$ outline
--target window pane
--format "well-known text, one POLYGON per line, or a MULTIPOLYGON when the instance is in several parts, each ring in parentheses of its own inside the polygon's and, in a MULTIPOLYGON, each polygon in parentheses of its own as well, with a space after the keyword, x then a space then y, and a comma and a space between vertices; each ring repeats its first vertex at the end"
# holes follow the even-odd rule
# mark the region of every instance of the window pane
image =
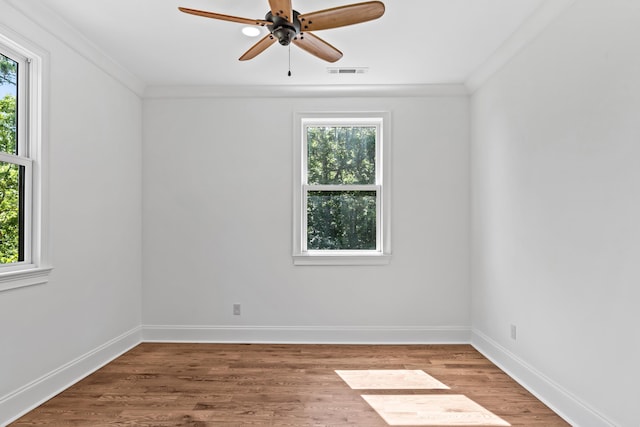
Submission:
POLYGON ((375 184, 376 174, 375 168, 376 144, 376 126, 347 127, 339 126, 325 127, 321 126, 313 127, 309 126, 307 130, 307 148, 308 152, 307 179, 308 184, 330 185, 339 184, 375 184))
POLYGON ((309 191, 307 202, 307 250, 376 250, 376 191, 309 191))
POLYGON ((0 264, 4 264, 22 261, 24 260, 23 235, 24 228, 23 207, 23 197, 24 167, 10 163, 4 162, 0 162, 0 264))
POLYGON ((17 118, 17 78, 18 64, 14 61, 1 54, 0 55, 0 152, 17 154, 17 136, 16 132, 17 118))

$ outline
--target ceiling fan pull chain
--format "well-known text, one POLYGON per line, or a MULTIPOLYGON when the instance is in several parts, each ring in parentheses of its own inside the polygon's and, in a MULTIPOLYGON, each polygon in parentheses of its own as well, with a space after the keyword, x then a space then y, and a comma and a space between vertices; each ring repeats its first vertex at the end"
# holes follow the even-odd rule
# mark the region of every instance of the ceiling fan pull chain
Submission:
POLYGON ((291 77, 291 48, 289 43, 288 48, 289 67, 288 76, 291 77))

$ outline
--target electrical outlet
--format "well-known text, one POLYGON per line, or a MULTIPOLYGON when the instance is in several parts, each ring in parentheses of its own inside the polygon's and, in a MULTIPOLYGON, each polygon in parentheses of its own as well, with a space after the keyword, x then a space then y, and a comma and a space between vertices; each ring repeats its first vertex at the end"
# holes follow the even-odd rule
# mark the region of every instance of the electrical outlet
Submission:
POLYGON ((241 315, 241 305, 239 304, 233 304, 233 314, 238 316, 241 315))
POLYGON ((516 340, 517 336, 517 330, 516 325, 512 324, 510 326, 510 335, 511 339, 516 340))

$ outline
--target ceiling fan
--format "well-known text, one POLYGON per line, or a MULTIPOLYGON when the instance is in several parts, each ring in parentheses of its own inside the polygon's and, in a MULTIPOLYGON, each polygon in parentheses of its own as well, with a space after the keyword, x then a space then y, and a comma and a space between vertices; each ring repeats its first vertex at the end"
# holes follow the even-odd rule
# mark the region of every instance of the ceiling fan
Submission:
POLYGON ((343 56, 342 52, 311 32, 356 24, 376 19, 382 16, 385 10, 384 4, 379 1, 372 1, 336 7, 309 13, 302 14, 292 9, 291 0, 269 0, 270 9, 264 19, 251 19, 180 7, 179 10, 185 13, 205 17, 250 25, 266 27, 270 32, 254 45, 239 58, 240 61, 250 60, 261 53, 277 41, 283 46, 287 46, 292 43, 309 53, 328 62, 335 62, 343 56))

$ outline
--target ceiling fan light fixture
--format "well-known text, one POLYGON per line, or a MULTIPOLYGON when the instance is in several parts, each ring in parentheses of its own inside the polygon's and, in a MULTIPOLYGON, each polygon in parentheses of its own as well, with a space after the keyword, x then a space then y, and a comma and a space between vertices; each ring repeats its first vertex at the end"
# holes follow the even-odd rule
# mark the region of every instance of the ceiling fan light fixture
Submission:
POLYGON ((290 26, 286 26, 282 25, 284 26, 279 26, 274 28, 271 32, 276 39, 278 40, 280 44, 284 46, 288 46, 293 39, 295 38, 296 34, 296 29, 290 26))
POLYGON ((259 28, 254 26, 247 26, 242 28, 242 32, 245 36, 250 37, 255 37, 260 36, 261 32, 259 28))

